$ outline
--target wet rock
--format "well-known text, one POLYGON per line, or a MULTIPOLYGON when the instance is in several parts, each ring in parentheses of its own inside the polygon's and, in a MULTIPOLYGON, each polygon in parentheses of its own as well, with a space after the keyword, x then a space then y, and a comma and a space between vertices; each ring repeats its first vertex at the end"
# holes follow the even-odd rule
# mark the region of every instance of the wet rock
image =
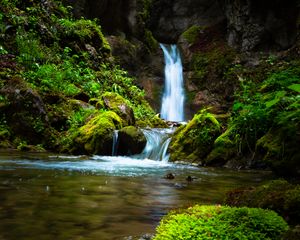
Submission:
POLYGON ((175 178, 175 175, 172 173, 168 173, 163 177, 166 179, 170 179, 171 180, 175 178))
POLYGON ((120 155, 132 155, 141 153, 145 147, 147 141, 143 133, 140 129, 133 126, 130 126, 123 128, 119 131, 118 136, 118 147, 117 154, 120 155))

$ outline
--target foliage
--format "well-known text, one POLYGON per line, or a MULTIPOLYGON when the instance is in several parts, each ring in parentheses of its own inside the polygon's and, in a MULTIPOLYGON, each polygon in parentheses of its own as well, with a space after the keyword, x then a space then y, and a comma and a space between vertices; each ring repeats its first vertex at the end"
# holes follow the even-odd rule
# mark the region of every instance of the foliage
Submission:
MULTIPOLYGON (((32 122, 31 126, 38 137, 33 142, 31 134, 23 134, 14 130, 8 131, 14 140, 18 137, 29 144, 37 144, 42 142, 48 149, 68 151, 74 149, 81 149, 77 146, 76 137, 81 133, 81 141, 83 137, 83 133, 79 131, 90 119, 101 113, 104 121, 110 130, 108 122, 113 121, 104 113, 105 107, 99 105, 96 111, 92 105, 93 99, 100 99, 103 93, 108 92, 119 94, 133 111, 136 120, 150 126, 154 122, 158 122, 154 112, 144 98, 144 91, 135 85, 134 79, 130 77, 126 71, 115 65, 111 58, 109 45, 102 32, 97 20, 90 20, 83 18, 77 19, 73 17, 69 7, 65 7, 61 1, 52 0, 46 1, 26 1, 14 0, 10 1, 2 0, 0 6, 0 35, 1 41, 0 54, 8 54, 9 60, 14 66, 13 72, 10 68, 5 72, 1 72, 5 80, 1 81, 1 87, 14 90, 16 86, 12 80, 17 76, 29 92, 36 92, 28 97, 28 103, 33 102, 33 98, 39 99, 45 122, 41 124, 41 119, 33 119, 34 114, 31 108, 22 109, 22 122, 18 123, 21 127, 32 122), (73 108, 73 103, 80 107, 73 108)), ((6 95, 1 93, 0 106, 5 105, 4 110, 8 112, 4 117, 6 122, 12 119, 10 108, 11 104, 5 102, 6 95)), ((84 148, 77 153, 87 152, 84 148)), ((149 39, 154 40, 149 32, 149 39)), ((114 116, 115 112, 108 115, 114 116)))
POLYGON ((265 210, 257 208, 232 208, 224 206, 201 206, 197 205, 184 210, 170 212, 167 216, 163 218, 157 229, 157 233, 153 240, 181 239, 197 239, 201 240, 210 239, 234 239, 238 240, 243 239, 261 240, 266 239, 281 239, 282 234, 288 230, 288 225, 283 219, 274 212, 270 210, 265 210))
POLYGON ((63 28, 64 33, 68 38, 75 39, 79 39, 84 42, 84 41, 91 40, 95 37, 96 41, 100 41, 102 46, 101 50, 105 53, 109 53, 110 51, 110 47, 107 41, 102 34, 100 26, 97 24, 95 20, 88 20, 83 18, 76 20, 71 19, 67 19, 61 18, 63 19, 59 19, 59 23, 63 28))
POLYGON ((47 58, 47 51, 48 53, 51 51, 41 44, 40 40, 37 35, 33 32, 32 31, 28 32, 27 32, 22 28, 18 28, 15 41, 16 41, 17 48, 19 53, 18 59, 20 63, 21 63, 25 66, 31 68, 33 63, 37 64, 45 62, 47 58))
POLYGON ((224 202, 231 206, 239 206, 257 207, 267 209, 271 209, 275 211, 286 219, 289 223, 294 224, 299 223, 300 219, 300 186, 291 184, 284 180, 273 180, 265 183, 257 187, 245 188, 233 190, 228 193, 224 202))
MULTIPOLYGON (((246 155, 248 153, 255 154, 264 159, 266 163, 279 173, 280 167, 283 171, 279 174, 289 174, 298 170, 295 167, 297 155, 297 150, 294 143, 299 140, 297 133, 300 127, 300 113, 299 109, 300 103, 300 96, 297 90, 298 83, 300 82, 300 71, 297 61, 287 66, 272 73, 260 83, 255 82, 248 79, 240 78, 241 82, 241 89, 236 93, 232 116, 229 122, 228 131, 226 132, 226 141, 231 141, 230 150, 235 149, 236 153, 246 155)), ((225 138, 224 137, 216 139, 215 148, 219 147, 220 140, 225 138)), ((226 151, 219 148, 220 153, 226 151)), ((224 144, 222 147, 227 148, 224 144)))

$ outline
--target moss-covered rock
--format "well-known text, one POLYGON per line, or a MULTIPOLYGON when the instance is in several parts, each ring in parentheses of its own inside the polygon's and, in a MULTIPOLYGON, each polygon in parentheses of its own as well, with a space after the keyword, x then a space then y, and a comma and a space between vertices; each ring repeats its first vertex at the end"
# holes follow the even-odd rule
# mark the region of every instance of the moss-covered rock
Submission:
MULTIPOLYGON (((47 137, 45 133, 49 123, 47 114, 45 109, 45 105, 41 97, 38 92, 28 86, 24 80, 18 76, 13 76, 7 80, 5 87, 1 88, 0 93, 6 98, 6 102, 5 106, 2 106, 1 111, 2 116, 5 120, 7 125, 10 129, 14 137, 18 137, 26 139, 29 144, 37 144, 43 142, 47 137)), ((9 136, 6 137, 12 137, 11 135, 9 136)))
POLYGON ((123 125, 133 125, 135 124, 135 120, 134 115, 132 108, 128 105, 126 100, 123 97, 116 93, 111 92, 107 92, 103 94, 102 97, 103 102, 106 109, 113 111, 119 115, 123 120, 123 125))
POLYGON ((201 110, 198 114, 196 114, 190 122, 186 125, 180 126, 175 132, 169 147, 170 153, 170 159, 173 161, 180 160, 193 162, 196 161, 203 161, 207 155, 211 150, 214 141, 221 131, 220 124, 213 114, 210 113, 205 110, 201 110))
POLYGON ((190 44, 192 45, 195 44, 200 34, 203 29, 204 28, 196 25, 193 25, 184 32, 182 33, 182 37, 190 44))
POLYGON ((228 128, 225 132, 215 139, 214 143, 213 144, 213 148, 205 160, 206 165, 222 165, 233 158, 234 157, 236 157, 238 151, 238 147, 236 141, 233 134, 232 135, 231 131, 232 128, 228 128))
POLYGON ((287 231, 289 227, 285 221, 273 211, 256 208, 242 208, 219 206, 202 206, 196 205, 185 210, 173 211, 163 218, 156 231, 158 233, 154 236, 154 240, 181 239, 200 239, 204 240, 215 239, 250 239, 254 240, 281 239, 282 235, 287 231))
POLYGON ((112 151, 113 135, 113 131, 122 127, 122 120, 115 112, 109 111, 101 112, 88 121, 85 125, 79 128, 76 138, 75 138, 73 147, 70 152, 79 153, 95 154, 106 155, 111 155, 112 151))
POLYGON ((77 20, 61 19, 59 20, 59 24, 61 28, 61 32, 62 38, 67 38, 66 42, 73 42, 69 40, 76 40, 76 41, 80 40, 81 44, 87 48, 86 50, 89 50, 87 44, 93 43, 94 48, 98 53, 102 53, 105 57, 106 56, 110 55, 111 50, 109 45, 106 39, 103 35, 100 26, 94 21, 82 18, 77 20))
MULTIPOLYGON (((283 129, 271 129, 264 136, 257 141, 256 146, 256 151, 258 156, 262 158, 264 163, 272 168, 275 173, 281 176, 286 176, 290 177, 299 176, 300 172, 300 168, 299 161, 300 157, 299 148, 298 144, 300 140, 300 137, 295 133, 289 136, 285 133, 283 129)), ((291 127, 293 126, 291 122, 291 127)), ((289 126, 284 127, 288 128, 289 126)))
POLYGON ((133 126, 129 126, 121 129, 118 133, 118 145, 117 154, 120 155, 132 155, 141 153, 146 145, 146 139, 143 133, 140 129, 133 126))
POLYGON ((274 180, 257 187, 246 188, 238 189, 228 192, 224 203, 231 206, 241 206, 256 207, 268 209, 272 209, 282 216, 290 223, 295 224, 299 224, 300 218, 300 186, 291 184, 284 180, 274 180))

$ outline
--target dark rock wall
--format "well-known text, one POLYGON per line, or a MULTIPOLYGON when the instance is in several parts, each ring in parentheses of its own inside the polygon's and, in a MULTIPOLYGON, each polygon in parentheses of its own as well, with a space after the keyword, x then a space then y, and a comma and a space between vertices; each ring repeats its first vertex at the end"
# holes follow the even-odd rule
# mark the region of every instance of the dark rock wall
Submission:
POLYGON ((177 0, 173 1, 163 0, 154 1, 151 13, 150 23, 149 25, 154 35, 160 42, 171 43, 175 43, 178 39, 182 32, 183 32, 188 28, 193 25, 207 26, 214 25, 219 22, 225 19, 225 15, 222 9, 222 4, 217 0, 187 0, 183 1, 177 0))
POLYGON ((287 1, 275 0, 266 0, 262 1, 252 0, 226 0, 225 10, 227 21, 227 38, 229 45, 234 47, 242 51, 263 50, 279 50, 288 48, 294 43, 297 33, 297 19, 299 11, 299 7, 296 0, 287 1))
POLYGON ((76 17, 85 16, 89 18, 95 18, 99 19, 99 21, 104 31, 109 34, 116 34, 120 32, 126 33, 128 35, 132 34, 136 26, 136 0, 63 0, 70 5, 74 7, 73 11, 76 17))
MULTIPOLYGON (((297 20, 299 13, 299 4, 298 0, 291 0, 287 1, 277 0, 187 0, 184 1, 178 0, 171 1, 167 0, 153 0, 152 5, 146 25, 152 31, 154 36, 159 42, 172 43, 176 43, 180 35, 188 28, 193 25, 209 27, 225 20, 227 23, 227 40, 230 45, 241 51, 272 50, 279 50, 289 48, 294 42, 297 35, 297 20)), ((63 0, 68 4, 73 5, 75 14, 78 18, 83 15, 90 18, 98 18, 102 27, 107 34, 125 33, 126 36, 133 36, 139 32, 138 26, 137 13, 140 9, 142 1, 136 0, 63 0)))

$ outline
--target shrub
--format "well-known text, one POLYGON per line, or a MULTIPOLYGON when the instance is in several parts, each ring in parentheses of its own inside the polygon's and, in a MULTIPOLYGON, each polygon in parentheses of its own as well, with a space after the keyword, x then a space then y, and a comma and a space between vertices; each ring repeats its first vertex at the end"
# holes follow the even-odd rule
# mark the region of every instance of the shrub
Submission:
POLYGON ((184 210, 171 212, 163 218, 160 224, 157 228, 157 234, 155 235, 154 240, 170 240, 174 239, 191 240, 199 239, 204 240, 220 239, 241 240, 248 240, 281 239, 282 234, 288 230, 288 225, 284 220, 273 211, 256 208, 234 208, 223 206, 201 206, 197 205, 184 210))

